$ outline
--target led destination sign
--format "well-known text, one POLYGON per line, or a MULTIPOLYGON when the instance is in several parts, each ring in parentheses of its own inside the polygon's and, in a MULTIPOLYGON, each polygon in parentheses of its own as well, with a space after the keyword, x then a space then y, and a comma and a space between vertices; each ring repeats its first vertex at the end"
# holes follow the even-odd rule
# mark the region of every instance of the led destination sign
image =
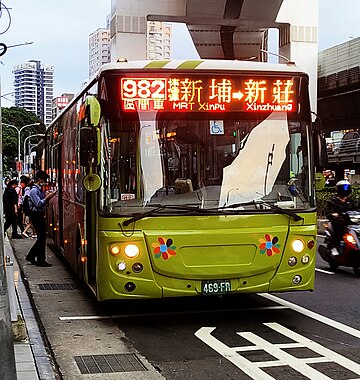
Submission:
POLYGON ((189 76, 185 77, 178 76, 169 78, 143 77, 123 77, 120 84, 122 109, 126 111, 175 111, 215 112, 228 111, 253 112, 262 112, 283 111, 292 112, 296 110, 296 97, 294 81, 290 78, 249 78, 189 76))

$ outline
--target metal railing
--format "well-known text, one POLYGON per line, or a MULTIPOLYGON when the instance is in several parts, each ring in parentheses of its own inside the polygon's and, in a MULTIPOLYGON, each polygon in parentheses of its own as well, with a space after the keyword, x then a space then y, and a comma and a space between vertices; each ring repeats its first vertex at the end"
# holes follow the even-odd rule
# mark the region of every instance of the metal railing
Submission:
POLYGON ((344 155, 360 154, 360 134, 359 137, 355 138, 341 139, 331 139, 333 140, 327 142, 327 151, 329 156, 344 155))
POLYGON ((318 78, 318 89, 320 96, 327 91, 342 88, 340 87, 357 86, 360 82, 360 67, 356 66, 339 72, 318 78))

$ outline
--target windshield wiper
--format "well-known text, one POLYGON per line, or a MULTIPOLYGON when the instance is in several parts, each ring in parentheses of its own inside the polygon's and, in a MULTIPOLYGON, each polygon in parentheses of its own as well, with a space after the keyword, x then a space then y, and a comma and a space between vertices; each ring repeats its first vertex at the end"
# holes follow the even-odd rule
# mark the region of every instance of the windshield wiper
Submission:
POLYGON ((147 205, 147 207, 154 207, 154 209, 141 213, 137 214, 123 222, 122 225, 126 227, 132 223, 157 213, 165 209, 182 210, 205 214, 227 209, 240 207, 248 205, 265 205, 281 214, 287 215, 291 217, 296 221, 304 220, 303 218, 293 211, 281 208, 270 203, 262 201, 259 202, 254 200, 249 202, 237 203, 215 208, 204 209, 197 206, 197 207, 182 205, 161 205, 157 204, 147 205))
POLYGON ((304 220, 303 219, 303 218, 293 211, 286 209, 284 209, 271 203, 270 203, 263 201, 258 201, 252 200, 254 201, 239 203, 231 204, 217 208, 217 210, 227 209, 240 207, 248 205, 264 205, 282 214, 283 214, 287 215, 291 217, 296 221, 304 220))
POLYGON ((129 219, 125 220, 122 224, 125 227, 132 223, 136 221, 152 215, 153 214, 155 214, 164 209, 170 209, 197 212, 202 212, 206 211, 206 209, 202 209, 197 206, 197 207, 188 206, 182 205, 163 205, 153 204, 151 205, 147 205, 147 207, 155 207, 154 209, 135 215, 129 219))
POLYGON ((295 221, 299 221, 305 219, 293 211, 286 209, 284 209, 271 203, 270 203, 262 201, 260 202, 256 203, 265 205, 274 210, 282 214, 288 215, 288 216, 292 217, 295 221))

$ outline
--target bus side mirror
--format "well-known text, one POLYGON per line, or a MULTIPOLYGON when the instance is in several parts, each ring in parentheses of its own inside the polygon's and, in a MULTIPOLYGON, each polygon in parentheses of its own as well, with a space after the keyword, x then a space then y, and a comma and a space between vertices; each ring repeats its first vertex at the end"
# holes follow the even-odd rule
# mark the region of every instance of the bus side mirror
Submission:
POLYGON ((101 110, 100 104, 96 98, 96 97, 92 95, 88 95, 86 98, 85 102, 85 106, 87 111, 86 113, 87 119, 89 125, 97 126, 98 125, 100 120, 101 110))
POLYGON ((81 127, 79 133, 80 133, 79 140, 79 147, 80 165, 84 167, 88 167, 92 166, 97 165, 97 137, 96 128, 84 126, 85 127, 81 127))
POLYGON ((79 132, 79 145, 80 165, 84 167, 90 167, 97 166, 100 161, 100 129, 97 127, 100 121, 101 109, 100 104, 94 95, 88 95, 85 101, 82 105, 79 112, 79 120, 81 126, 79 132))
POLYGON ((328 167, 328 159, 325 136, 322 131, 314 131, 313 136, 314 158, 314 162, 316 169, 316 171, 320 171, 328 167))

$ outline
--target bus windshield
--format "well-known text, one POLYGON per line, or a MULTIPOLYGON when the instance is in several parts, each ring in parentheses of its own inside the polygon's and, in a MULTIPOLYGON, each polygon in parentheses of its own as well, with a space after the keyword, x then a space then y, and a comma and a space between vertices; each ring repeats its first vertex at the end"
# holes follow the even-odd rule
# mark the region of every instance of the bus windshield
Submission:
MULTIPOLYGON (((191 208, 220 212, 259 212, 270 209, 265 204, 272 204, 281 208, 301 211, 314 207, 309 151, 309 142, 311 133, 309 121, 298 111, 302 93, 297 93, 281 107, 263 96, 260 103, 243 103, 237 110, 232 101, 205 103, 192 85, 193 99, 172 104, 165 101, 171 96, 168 88, 158 106, 150 90, 146 95, 146 80, 139 84, 139 79, 127 81, 122 78, 112 79, 108 77, 103 80, 102 86, 103 92, 99 90, 99 99, 102 109, 101 131, 102 139, 100 175, 103 183, 100 194, 100 207, 103 212, 121 215, 132 215, 148 211, 155 206, 174 206, 165 209, 173 214, 187 212, 191 208), (116 107, 110 105, 109 98, 116 99, 116 107)), ((204 82, 214 83, 207 77, 201 82, 202 90, 206 87, 204 82)), ((156 96, 161 97, 161 86, 155 88, 156 96)), ((292 81, 299 83, 299 77, 292 81)), ((208 100, 212 94, 206 94, 208 100)))

